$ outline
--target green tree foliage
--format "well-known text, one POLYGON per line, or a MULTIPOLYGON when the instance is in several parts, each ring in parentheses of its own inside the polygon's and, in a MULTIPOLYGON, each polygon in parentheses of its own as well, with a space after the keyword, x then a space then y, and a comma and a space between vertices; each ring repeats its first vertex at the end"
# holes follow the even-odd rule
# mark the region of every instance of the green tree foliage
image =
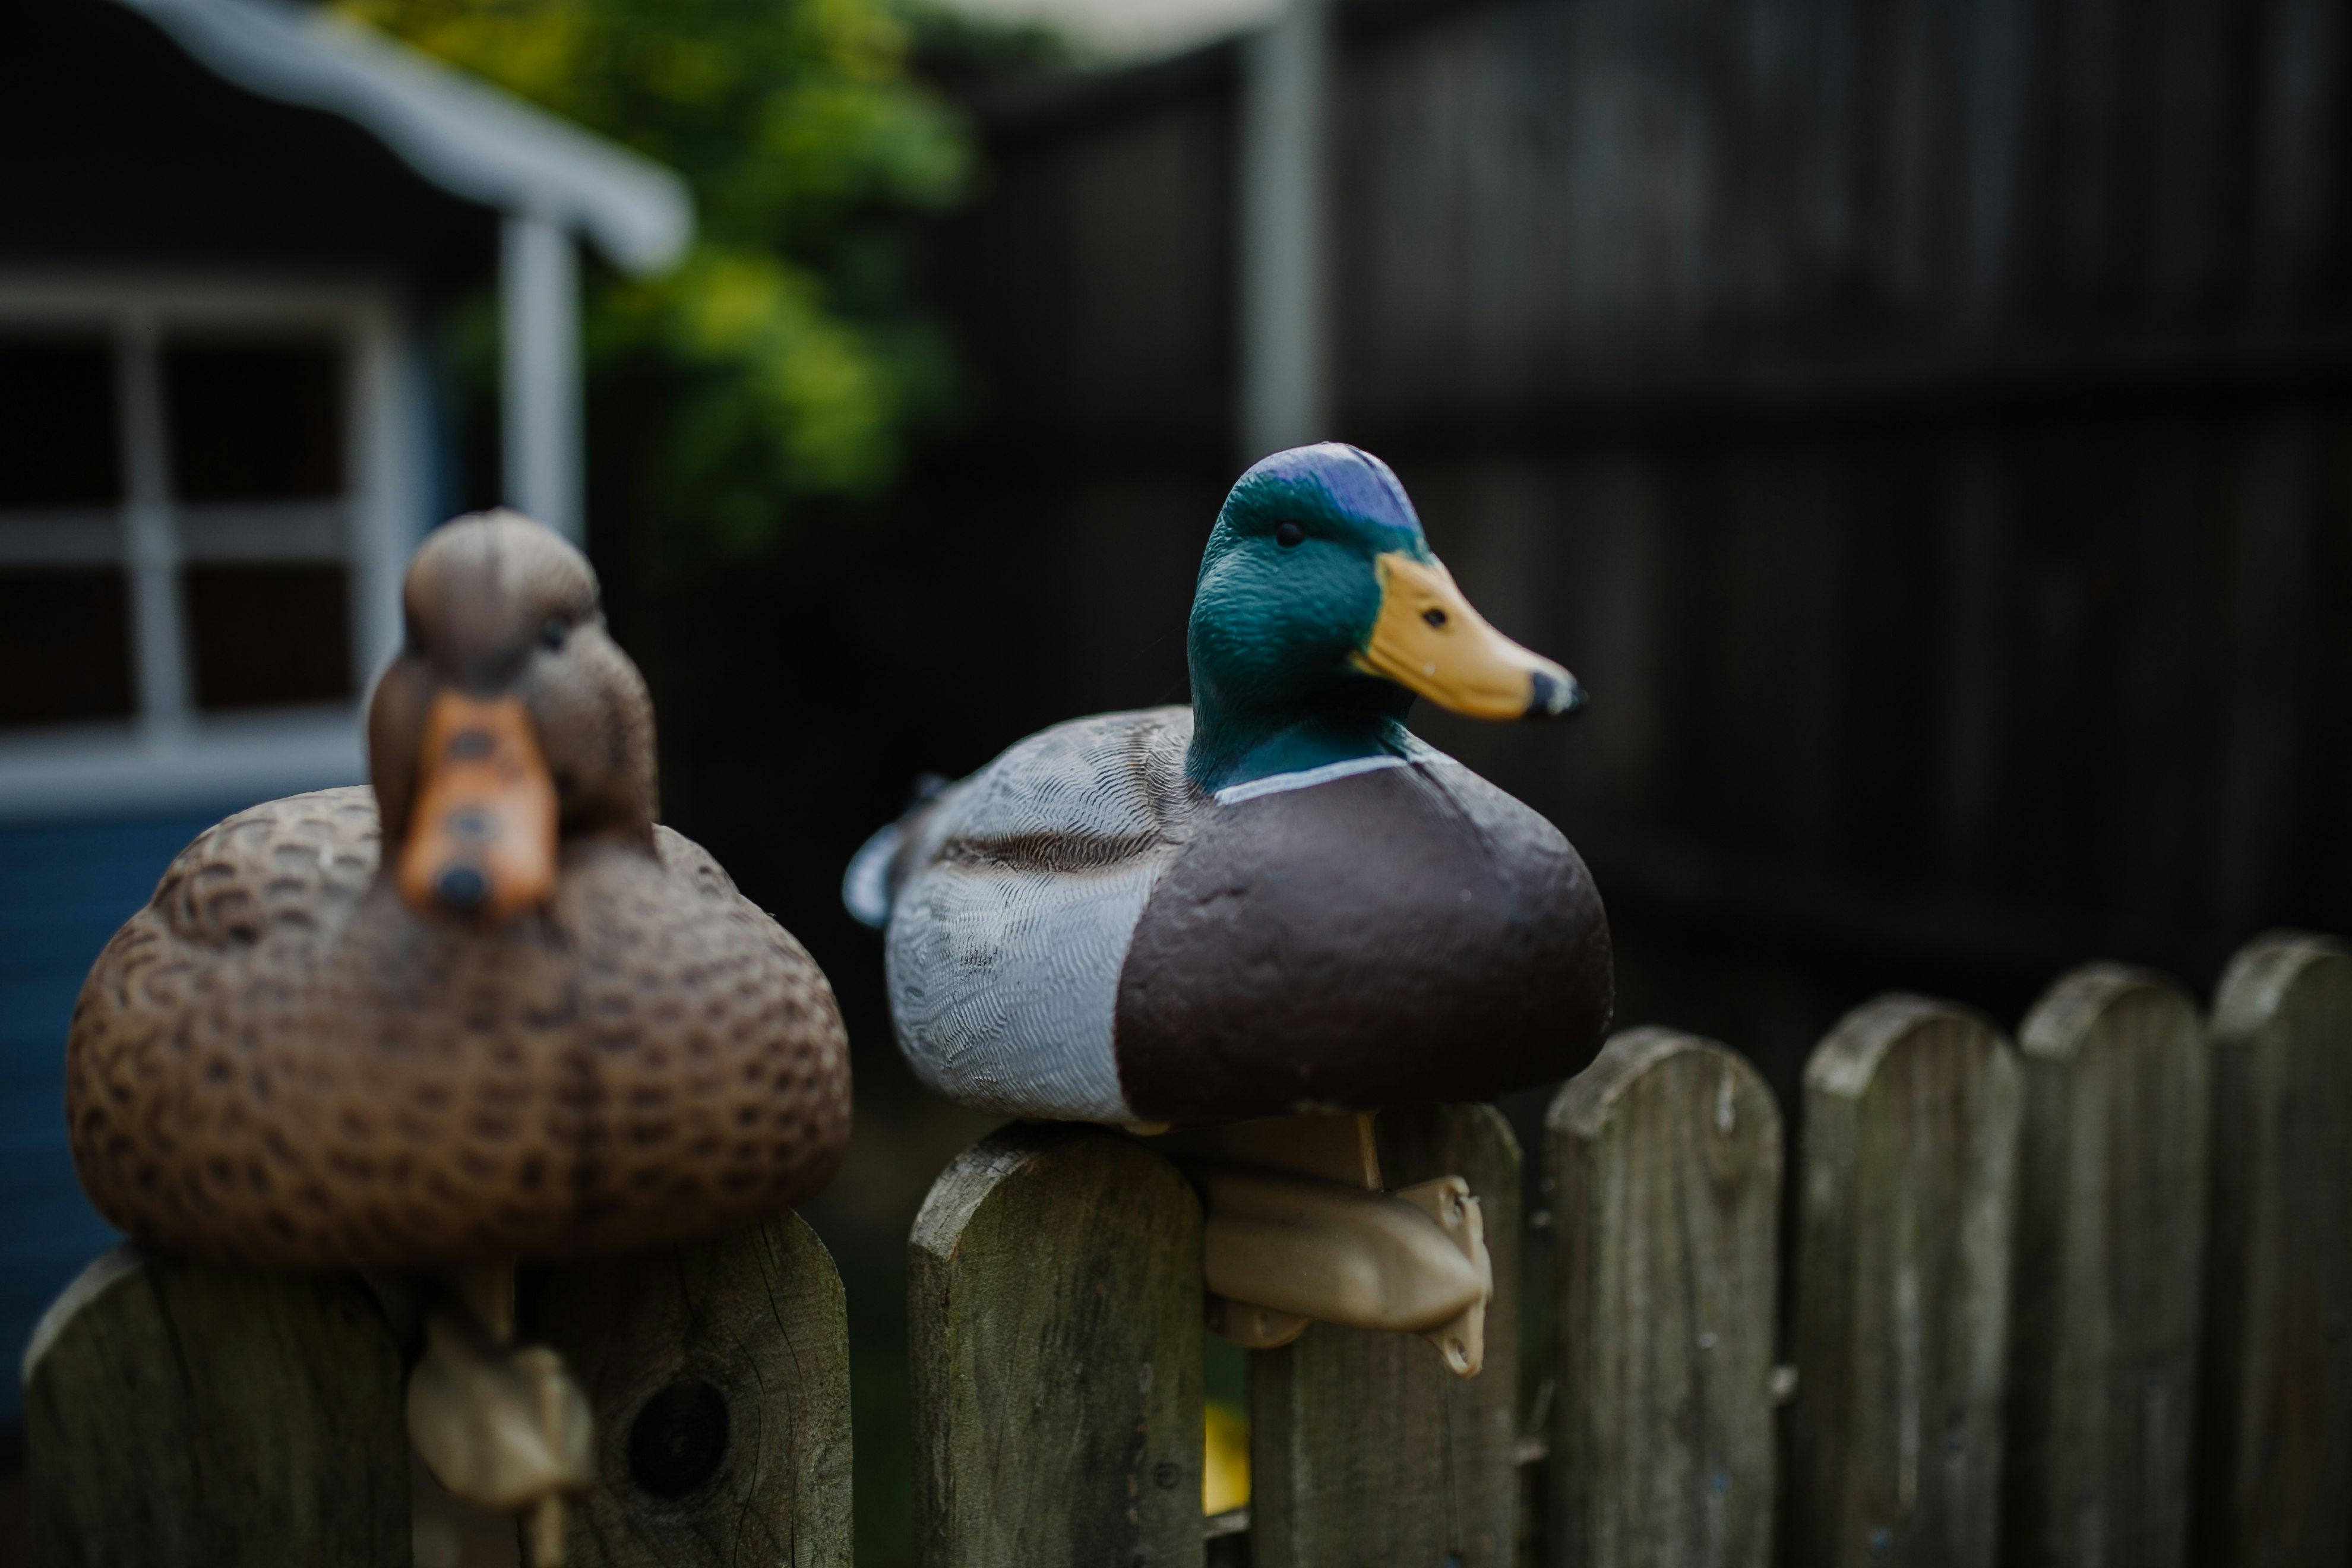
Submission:
POLYGON ((664 163, 687 177, 698 201, 698 240, 682 267, 654 280, 595 274, 589 288, 587 343, 599 444, 624 443, 595 457, 596 483, 629 492, 599 499, 662 537, 632 539, 631 553, 643 567, 701 565, 757 553, 777 541, 794 511, 827 500, 872 498, 895 478, 910 436, 947 404, 951 362, 909 279, 909 218, 954 204, 971 178, 971 140, 957 110, 909 75, 908 23, 883 0, 337 0, 341 10, 664 163))

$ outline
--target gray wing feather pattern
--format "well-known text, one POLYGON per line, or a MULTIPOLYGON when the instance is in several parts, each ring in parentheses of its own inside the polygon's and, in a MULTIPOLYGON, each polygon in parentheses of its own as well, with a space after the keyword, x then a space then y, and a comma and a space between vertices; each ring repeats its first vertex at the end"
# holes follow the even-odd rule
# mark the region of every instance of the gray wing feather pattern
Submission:
POLYGON ((1145 900, 1186 839, 1202 795, 1182 774, 1192 720, 1189 709, 1174 707, 1074 720, 1030 737, 899 825, 900 840, 882 855, 891 880, 887 958, 893 1017, 900 1042, 919 1077, 960 1102, 1012 1114, 1115 1122, 1133 1120, 1120 1094, 1111 1037, 1119 973, 1145 900))

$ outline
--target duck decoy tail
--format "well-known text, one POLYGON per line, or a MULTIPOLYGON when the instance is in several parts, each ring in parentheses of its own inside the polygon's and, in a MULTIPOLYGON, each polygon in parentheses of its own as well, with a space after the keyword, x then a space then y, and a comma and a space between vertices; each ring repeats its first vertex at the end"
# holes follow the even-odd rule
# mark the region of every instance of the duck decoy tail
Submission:
POLYGON ((841 894, 845 910, 861 924, 878 931, 887 926, 897 890, 905 879, 898 867, 899 854, 953 782, 942 774, 927 772, 919 775, 909 792, 908 802, 898 819, 873 833, 851 859, 844 874, 841 894))
POLYGON ((891 871, 906 838, 901 824, 894 822, 874 832, 853 857, 844 874, 841 895, 845 910, 860 923, 875 930, 887 928, 896 890, 891 871))

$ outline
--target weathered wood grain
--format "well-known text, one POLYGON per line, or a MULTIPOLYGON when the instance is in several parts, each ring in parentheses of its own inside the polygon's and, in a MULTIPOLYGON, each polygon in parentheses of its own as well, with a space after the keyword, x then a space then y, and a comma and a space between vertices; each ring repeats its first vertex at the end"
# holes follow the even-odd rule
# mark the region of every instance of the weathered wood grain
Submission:
POLYGON ((2178 1568, 2187 1550, 2189 1476, 2207 1186, 2210 1050, 2194 1003, 2160 976, 2097 963, 2064 975, 2031 1012, 2021 1033, 2025 1088, 2002 1523, 2005 1563, 2054 1567, 2178 1568))
POLYGON ((828 1252, 805 1224, 790 1213, 745 1232, 690 1246, 549 1271, 532 1279, 525 1336, 556 1348, 587 1393, 597 1421, 599 1486, 571 1508, 565 1561, 581 1568, 684 1568, 753 1562, 800 1568, 845 1568, 852 1559, 849 1374, 844 1291, 828 1252))
POLYGON ((26 1352, 24 1369, 29 1504, 36 1559, 48 1568, 152 1568, 236 1563, 308 1563, 402 1568, 411 1561, 409 1467, 397 1343, 368 1290, 353 1278, 208 1268, 122 1247, 96 1259, 50 1309, 26 1352))
POLYGON ((1391 1189, 1446 1174, 1463 1175, 1480 1202, 1495 1276, 1483 1372, 1467 1381, 1450 1374, 1433 1346, 1415 1336, 1370 1332, 1317 1323, 1289 1346, 1252 1354, 1252 1546, 1255 1568, 1386 1568, 1390 1564, 1454 1564, 1455 1568, 1507 1568, 1515 1560, 1519 1482, 1516 1467, 1519 1260, 1519 1150, 1507 1124, 1491 1106, 1469 1105, 1383 1111, 1377 1124, 1382 1177, 1391 1189))
POLYGON ((1568 1568, 1763 1568, 1770 1555, 1775 1479, 1771 1389, 1778 1279, 1778 1225, 1783 1160, 1782 1118, 1769 1089, 1744 1058, 1714 1042, 1654 1027, 1617 1034, 1592 1065, 1562 1089, 1547 1115, 1547 1153, 1553 1180, 1554 1354, 1548 1562, 1568 1568))
POLYGON ((2197 1562, 2213 1568, 2344 1564, 2352 1554, 2352 953, 2336 941, 2280 932, 2248 944, 2225 972, 2214 1005, 2212 1188, 2197 1465, 2197 1562))
POLYGON ((1989 1568, 1996 1545, 2021 1079, 2014 1050, 1988 1022, 1947 1005, 1894 994, 1857 1008, 1819 1046, 1807 1065, 1802 1195, 1794 1339, 1799 1377, 1791 1424, 1790 1529, 1793 1562, 1804 1568, 1896 1564, 1989 1568))
POLYGON ((917 1560, 927 1568, 1028 1568, 1044 1563, 1200 1568, 1202 1550, 1202 1215, 1197 1197, 1175 1166, 1138 1141, 1088 1128, 1018 1126, 997 1132, 957 1159, 935 1184, 911 1233, 909 1310, 917 1560))

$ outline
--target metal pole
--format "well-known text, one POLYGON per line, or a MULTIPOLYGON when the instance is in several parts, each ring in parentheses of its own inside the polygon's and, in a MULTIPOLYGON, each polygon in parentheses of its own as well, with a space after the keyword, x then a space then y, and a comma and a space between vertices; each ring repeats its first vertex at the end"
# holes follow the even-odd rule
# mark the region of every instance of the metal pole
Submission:
POLYGON ((117 329, 116 349, 125 496, 125 537, 139 695, 139 725, 149 742, 167 742, 186 728, 191 706, 180 588, 181 560, 171 491, 169 437, 163 401, 160 327, 152 315, 143 309, 123 317, 117 329))
POLYGON ((578 265, 572 237, 562 226, 538 216, 512 214, 504 224, 501 260, 501 322, 503 351, 504 488, 509 503, 576 542, 583 541, 582 433, 578 265))
POLYGON ((1245 460, 1330 436, 1326 289, 1326 101, 1330 47, 1327 0, 1292 0, 1285 14, 1244 46, 1241 111, 1241 433, 1245 460))

